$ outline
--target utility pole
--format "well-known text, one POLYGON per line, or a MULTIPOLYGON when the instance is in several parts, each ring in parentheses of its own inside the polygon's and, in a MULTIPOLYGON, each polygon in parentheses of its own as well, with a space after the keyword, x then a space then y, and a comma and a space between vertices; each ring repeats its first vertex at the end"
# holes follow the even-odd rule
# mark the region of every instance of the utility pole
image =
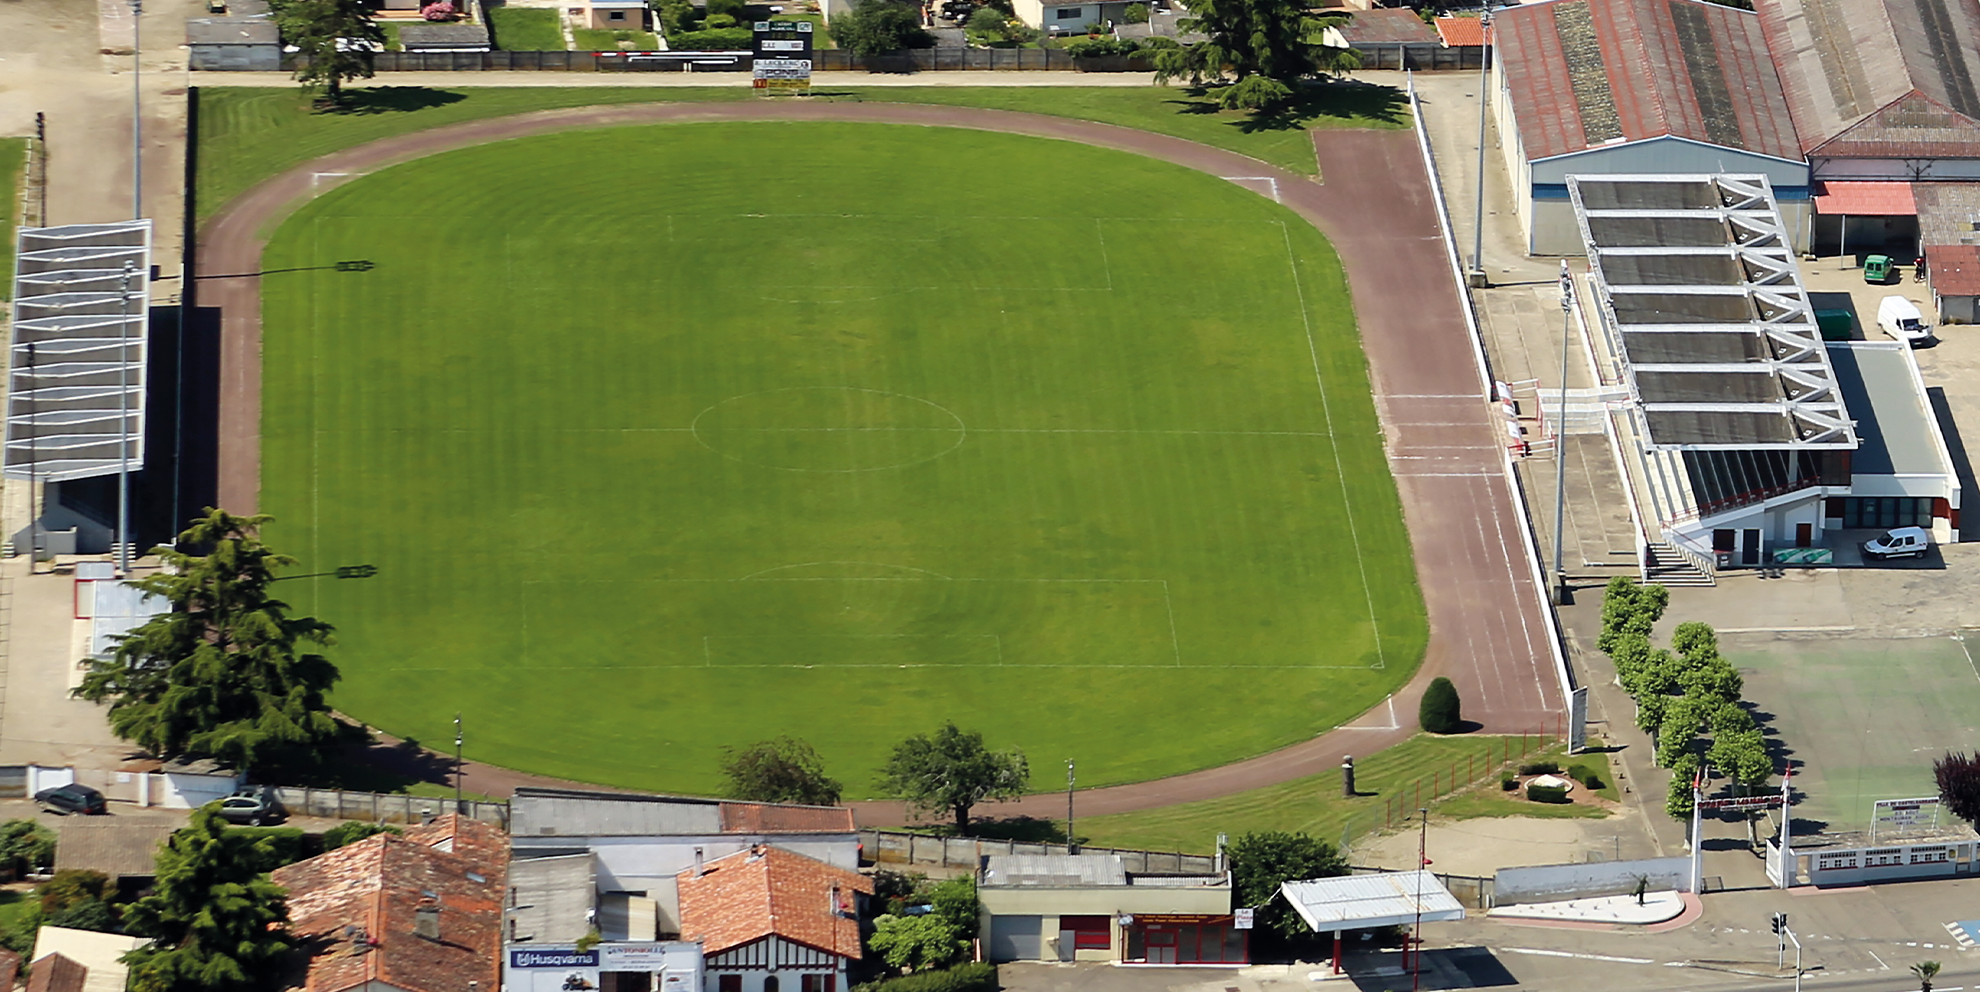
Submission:
POLYGON ((1419 859, 1415 903, 1415 920, 1411 938, 1412 944, 1411 962, 1412 966, 1412 992, 1420 992, 1422 940, 1421 936, 1423 875, 1427 868, 1427 808, 1419 808, 1419 859))
POLYGON ((139 34, 142 10, 142 0, 129 0, 133 21, 133 125, 132 129, 133 159, 133 194, 132 215, 134 220, 142 218, 142 160, 141 137, 141 50, 139 34))
POLYGON ((454 721, 456 729, 455 739, 456 759, 454 774, 456 797, 456 804, 455 811, 458 816, 462 809, 462 774, 463 762, 462 757, 464 741, 461 712, 457 711, 454 721))
POLYGON ((136 276, 135 263, 127 259, 124 264, 125 319, 120 326, 119 372, 120 400, 117 543, 116 563, 119 577, 128 577, 130 569, 129 503, 130 436, 130 375, 129 340, 132 326, 139 319, 131 314, 133 300, 137 297, 134 282, 136 276))
POLYGON ((30 340, 26 345, 26 354, 29 403, 29 438, 28 447, 29 469, 29 498, 31 518, 30 537, 30 575, 38 571, 42 540, 40 520, 40 496, 38 474, 38 449, 39 445, 37 420, 38 392, 35 375, 36 353, 36 343, 30 340))
POLYGON ((1489 1, 1484 7, 1480 17, 1482 41, 1479 87, 1479 108, 1477 186, 1475 200, 1474 247, 1467 281, 1472 288, 1485 288, 1490 284, 1482 262, 1482 240, 1485 155, 1489 93, 1490 30, 1492 14, 1489 1))
POLYGON ((1066 833, 1068 854, 1077 853, 1077 847, 1074 835, 1074 804, 1075 762, 1072 758, 1066 761, 1067 769, 1067 806, 1066 833))
POLYGON ((1553 553, 1553 565, 1555 584, 1553 602, 1556 606, 1571 605, 1572 599, 1564 569, 1565 467, 1564 436, 1563 432, 1566 402, 1566 380, 1569 361, 1570 333, 1574 287, 1567 261, 1562 259, 1560 269, 1560 303, 1563 314, 1563 329, 1560 374, 1557 408, 1554 420, 1554 455, 1557 463, 1556 482, 1556 523, 1553 553))

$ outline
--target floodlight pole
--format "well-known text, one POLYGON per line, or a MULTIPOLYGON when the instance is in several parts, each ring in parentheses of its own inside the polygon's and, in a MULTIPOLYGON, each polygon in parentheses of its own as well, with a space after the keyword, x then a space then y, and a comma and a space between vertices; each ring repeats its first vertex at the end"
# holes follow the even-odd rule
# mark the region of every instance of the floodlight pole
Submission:
POLYGON ((129 336, 134 319, 130 312, 134 294, 135 263, 127 259, 124 264, 125 319, 120 326, 119 374, 120 398, 118 497, 117 543, 116 562, 119 576, 128 576, 130 567, 129 529, 129 456, 130 440, 129 427, 130 413, 129 390, 129 336))
POLYGON ((456 751, 456 759, 454 773, 456 800, 455 813, 459 815, 462 808, 462 772, 463 762, 462 758, 464 738, 461 712, 457 711, 454 721, 456 729, 455 741, 456 751))
POLYGON ((1074 808, 1075 762, 1072 758, 1066 761, 1067 769, 1067 791, 1066 796, 1067 810, 1066 825, 1067 847, 1068 854, 1077 854, 1077 846, 1074 837, 1074 808))
POLYGON ((1480 19, 1482 43, 1479 88, 1478 152, 1474 225, 1474 247, 1468 281, 1472 288, 1484 288, 1489 285, 1482 261, 1482 241, 1484 181, 1486 147, 1489 80, 1488 66, 1491 49, 1490 41, 1491 9, 1488 1, 1483 8, 1480 19))
POLYGON ((1427 808, 1419 808, 1419 853, 1415 905, 1415 921, 1411 939, 1412 943, 1411 963, 1412 967, 1412 992, 1420 992, 1422 940, 1421 936, 1423 875, 1427 865, 1427 808))
POLYGON ((1557 408, 1553 426, 1554 434, 1553 448, 1557 466, 1556 481, 1555 531, 1553 553, 1554 590, 1553 601, 1555 606, 1571 605, 1572 599, 1564 569, 1565 473, 1564 428, 1566 400, 1566 380, 1568 372, 1574 286, 1567 262, 1563 258, 1560 268, 1560 303, 1563 314, 1563 327, 1560 376, 1557 408))
POLYGON ((38 457, 38 423, 37 412, 38 400, 35 382, 36 342, 30 341, 26 343, 27 374, 29 401, 28 457, 29 461, 29 498, 31 519, 30 534, 30 575, 35 574, 38 569, 41 534, 39 523, 38 457))
POLYGON ((133 162, 133 196, 132 211, 133 219, 142 219, 142 161, 141 138, 141 65, 140 27, 142 10, 142 0, 129 0, 133 21, 133 115, 132 138, 133 162))

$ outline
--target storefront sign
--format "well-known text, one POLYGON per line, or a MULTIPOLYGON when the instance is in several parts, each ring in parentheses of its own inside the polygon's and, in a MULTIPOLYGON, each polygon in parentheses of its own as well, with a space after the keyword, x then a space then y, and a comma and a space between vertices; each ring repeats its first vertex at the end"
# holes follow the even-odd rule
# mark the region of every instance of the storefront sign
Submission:
POLYGON ((593 968, 599 967, 599 953, 595 950, 590 951, 533 949, 529 950, 511 950, 510 955, 511 968, 526 969, 593 968))
POLYGON ((1239 908, 1234 911, 1233 918, 1233 928, 1241 930, 1254 929, 1255 909, 1251 908, 1239 908))
POLYGON ((662 970, 667 962, 667 944, 658 942, 614 942, 601 944, 598 948, 598 965, 602 971, 625 972, 657 972, 662 970))

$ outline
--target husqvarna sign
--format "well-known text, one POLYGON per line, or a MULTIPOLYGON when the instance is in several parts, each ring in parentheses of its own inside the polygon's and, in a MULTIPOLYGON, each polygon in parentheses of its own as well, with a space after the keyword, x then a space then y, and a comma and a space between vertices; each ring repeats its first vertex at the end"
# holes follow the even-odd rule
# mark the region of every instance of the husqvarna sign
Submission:
POLYGON ((531 949, 527 950, 511 950, 510 955, 510 967, 520 969, 593 968, 599 967, 599 955, 596 950, 580 951, 573 949, 531 949))

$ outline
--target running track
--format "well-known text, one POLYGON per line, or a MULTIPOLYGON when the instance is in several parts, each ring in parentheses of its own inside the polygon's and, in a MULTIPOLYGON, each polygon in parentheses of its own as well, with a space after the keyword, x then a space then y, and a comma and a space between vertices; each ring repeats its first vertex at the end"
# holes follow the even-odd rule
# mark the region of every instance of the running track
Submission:
MULTIPOLYGON (((469 122, 387 139, 334 153, 281 174, 242 195, 203 228, 198 241, 199 304, 221 311, 218 486, 221 505, 240 514, 254 511, 259 489, 260 351, 259 280, 257 274, 265 240, 282 218, 337 179, 454 148, 576 127, 719 120, 839 120, 977 128, 1082 142, 1168 160, 1275 196, 1330 238, 1345 265, 1429 618, 1430 634, 1424 666, 1390 706, 1379 706, 1349 727, 1234 764, 1164 779, 1081 792, 1081 816, 1105 815, 1210 799, 1334 769, 1344 754, 1364 755, 1404 740, 1413 732, 1416 700, 1429 680, 1443 674, 1457 684, 1468 718, 1490 732, 1553 731, 1564 708, 1552 667, 1543 600, 1522 545, 1495 421, 1484 396, 1456 289, 1441 240, 1432 193, 1411 131, 1315 131, 1322 182, 1244 156, 1175 138, 1110 125, 1004 111, 881 103, 658 104, 561 110, 469 122)), ((517 785, 569 784, 471 763, 462 776, 466 790, 504 796, 517 785)), ((1043 794, 982 809, 990 815, 1055 816, 1062 808, 1062 795, 1043 794)), ((904 822, 899 803, 855 804, 861 824, 880 827, 904 822)))

